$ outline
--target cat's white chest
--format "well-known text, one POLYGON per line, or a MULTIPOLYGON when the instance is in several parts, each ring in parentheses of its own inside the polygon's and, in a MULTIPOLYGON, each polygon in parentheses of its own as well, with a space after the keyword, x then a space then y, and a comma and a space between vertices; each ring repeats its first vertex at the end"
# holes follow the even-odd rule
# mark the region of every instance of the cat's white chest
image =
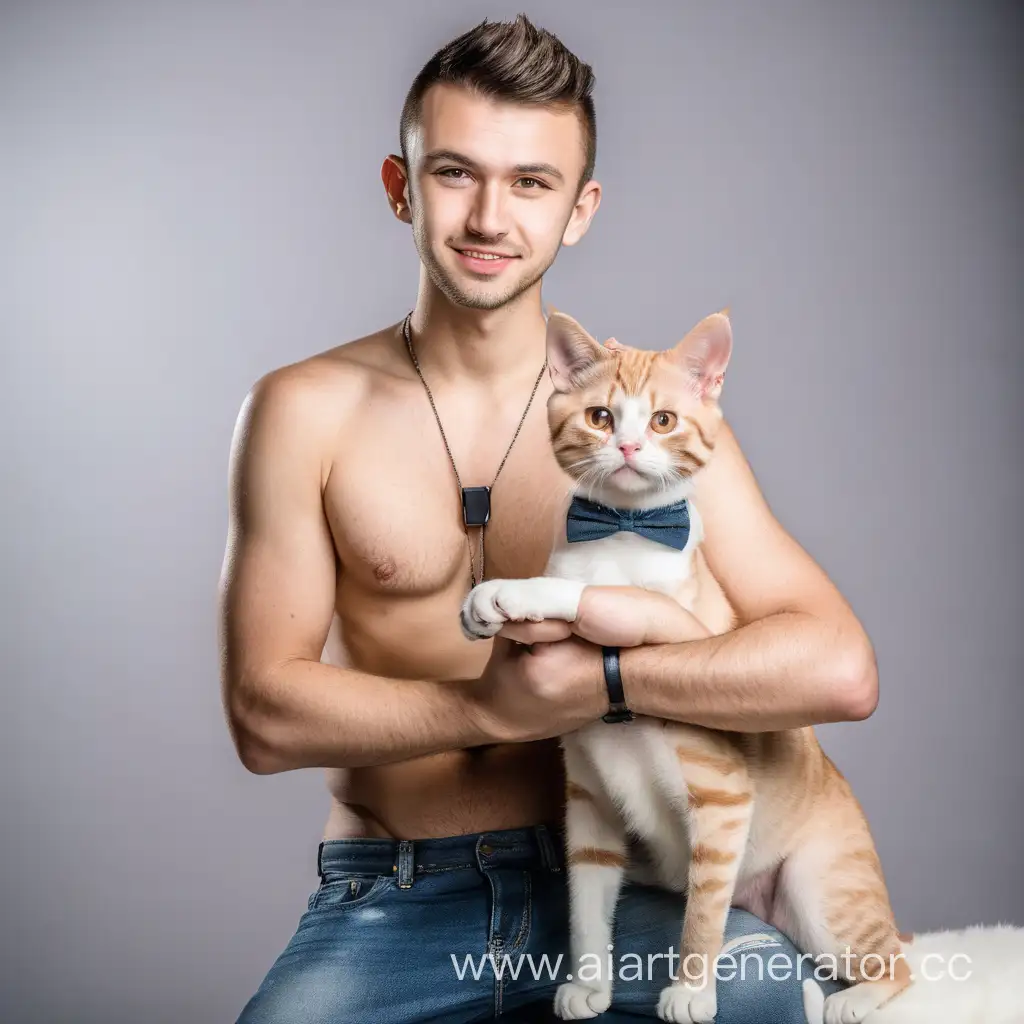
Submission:
POLYGON ((690 502, 690 527, 686 545, 681 551, 630 532, 620 531, 601 539, 571 544, 561 539, 552 552, 544 575, 572 580, 594 586, 635 586, 668 593, 674 592, 691 574, 693 553, 703 538, 703 527, 698 511, 690 502))

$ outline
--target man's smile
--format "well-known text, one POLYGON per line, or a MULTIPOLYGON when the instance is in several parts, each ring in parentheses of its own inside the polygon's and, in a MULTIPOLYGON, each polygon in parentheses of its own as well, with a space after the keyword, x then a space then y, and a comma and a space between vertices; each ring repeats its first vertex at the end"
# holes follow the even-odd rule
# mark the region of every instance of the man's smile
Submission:
POLYGON ((479 249, 461 249, 453 247, 462 265, 474 273, 495 274, 506 267, 516 256, 479 249))

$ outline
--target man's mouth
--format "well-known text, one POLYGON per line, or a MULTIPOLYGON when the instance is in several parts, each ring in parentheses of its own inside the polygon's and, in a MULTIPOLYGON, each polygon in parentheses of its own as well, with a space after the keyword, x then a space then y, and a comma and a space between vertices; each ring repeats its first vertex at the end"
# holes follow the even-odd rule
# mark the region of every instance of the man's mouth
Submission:
POLYGON ((466 256, 477 259, 492 260, 514 258, 510 255, 494 253, 485 251, 466 249, 457 249, 457 251, 466 256))
POLYGON ((499 253, 494 253, 481 250, 454 248, 463 267, 473 274, 488 276, 496 276, 504 270, 515 257, 499 253))

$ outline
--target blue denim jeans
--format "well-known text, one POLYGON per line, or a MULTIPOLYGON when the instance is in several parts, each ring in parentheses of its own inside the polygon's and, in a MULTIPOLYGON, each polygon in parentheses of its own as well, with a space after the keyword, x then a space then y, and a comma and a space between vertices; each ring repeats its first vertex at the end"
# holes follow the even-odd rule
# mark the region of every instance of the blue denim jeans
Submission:
MULTIPOLYGON (((519 1020, 549 1020, 555 989, 573 969, 568 936, 568 891, 562 839, 554 825, 421 840, 345 839, 322 842, 318 855, 319 886, 311 895, 294 935, 238 1018, 238 1024, 408 1024, 494 1020, 524 1007, 519 1020)), ((600 970, 613 971, 613 1004, 599 1020, 611 1024, 654 1018, 660 991, 681 968, 678 957, 685 897, 627 878, 617 906, 613 950, 600 970)), ((731 909, 725 936, 736 969, 719 973, 717 1024, 800 1024, 804 1022, 796 949, 783 935, 746 911, 731 909), (784 973, 769 970, 773 954, 786 954, 791 968, 789 980, 773 980, 784 973)), ((803 977, 812 976, 813 961, 803 961, 803 977)))

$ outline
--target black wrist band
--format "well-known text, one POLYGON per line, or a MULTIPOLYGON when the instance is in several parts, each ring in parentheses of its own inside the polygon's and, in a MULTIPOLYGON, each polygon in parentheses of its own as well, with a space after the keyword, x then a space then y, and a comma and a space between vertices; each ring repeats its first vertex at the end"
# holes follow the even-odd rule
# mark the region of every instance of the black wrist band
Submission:
POLYGON ((634 714, 626 705, 620 669, 618 647, 602 647, 605 680, 609 699, 609 711, 601 717, 605 722, 616 723, 633 720, 634 714))

